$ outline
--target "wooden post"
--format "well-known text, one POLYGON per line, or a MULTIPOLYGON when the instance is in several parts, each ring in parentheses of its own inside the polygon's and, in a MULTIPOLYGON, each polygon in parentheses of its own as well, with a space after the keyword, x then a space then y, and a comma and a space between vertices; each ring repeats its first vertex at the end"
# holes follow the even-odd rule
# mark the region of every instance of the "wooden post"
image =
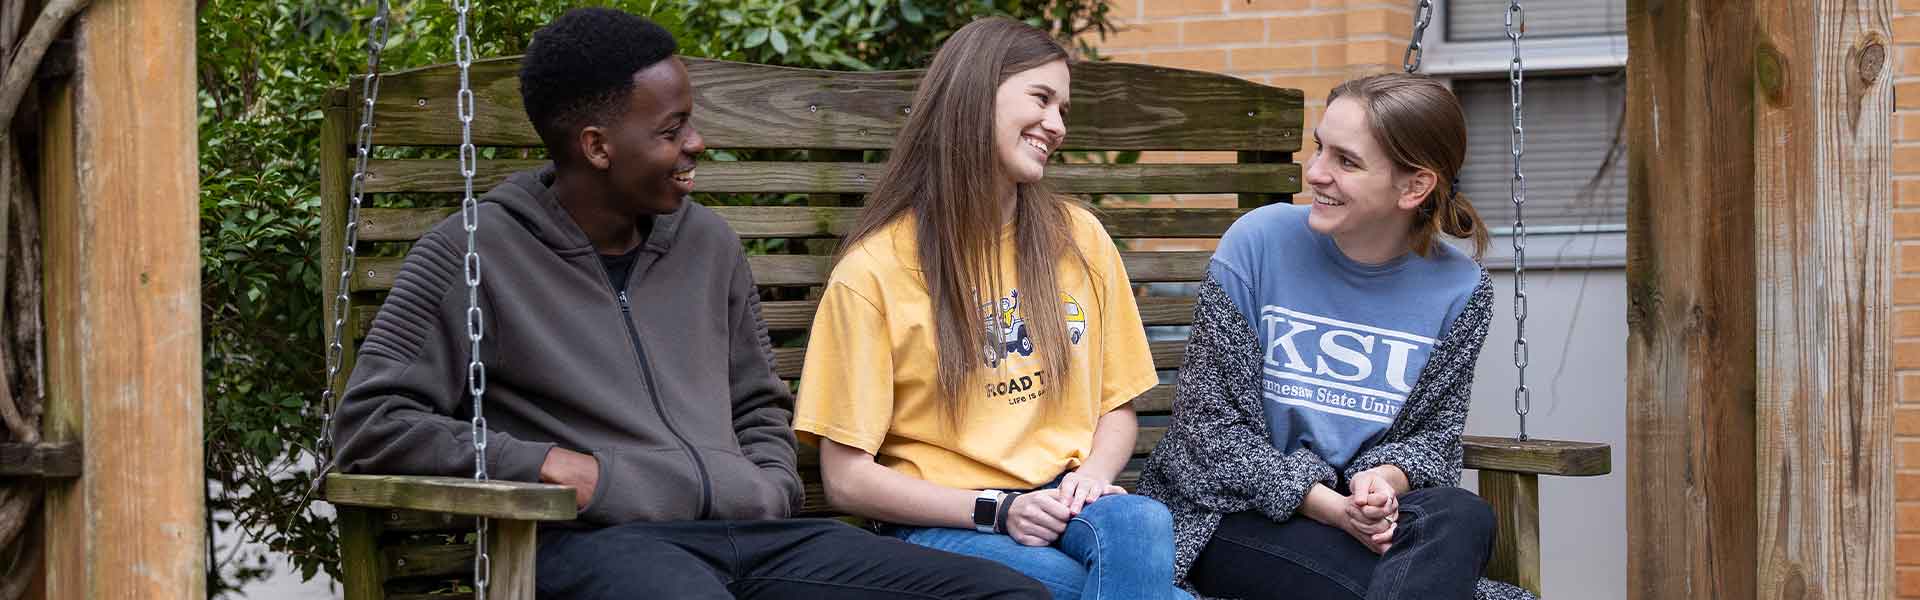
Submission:
POLYGON ((1753 0, 1629 0, 1627 14, 1629 45, 1627 126, 1629 147, 1627 485, 1629 599, 1748 599, 1756 594, 1754 253, 1753 0))
MULTIPOLYGON (((348 93, 344 90, 331 90, 326 96, 323 125, 320 138, 321 243, 317 246, 321 252, 317 262, 321 265, 320 277, 322 288, 322 328, 324 340, 331 345, 334 335, 333 320, 344 246, 344 225, 350 202, 350 188, 357 152, 354 146, 361 113, 347 106, 348 93)), ((339 374, 327 384, 336 392, 332 399, 333 405, 322 408, 329 413, 333 412, 344 393, 357 348, 353 340, 344 341, 339 374)), ((353 312, 347 312, 348 324, 342 333, 350 337, 357 326, 353 312)), ((352 311, 354 306, 350 302, 347 310, 352 311)))
POLYGON ((96 0, 75 24, 78 74, 51 93, 42 156, 49 410, 43 429, 48 442, 80 441, 85 447, 81 477, 48 486, 46 595, 51 598, 201 599, 205 597, 205 534, 194 54, 194 5, 166 0, 96 0))
POLYGON ((1515 584, 1539 595, 1541 591, 1541 554, 1539 530, 1539 511, 1538 474, 1481 470, 1479 474, 1479 489, 1482 496, 1495 510, 1497 524, 1493 556, 1484 573, 1490 578, 1515 584))
POLYGON ((490 560, 492 567, 488 597, 492 600, 532 600, 535 596, 535 574, 537 547, 537 521, 497 519, 490 522, 490 560))
POLYGON ((1758 599, 1841 598, 1889 598, 1893 596, 1894 497, 1889 332, 1891 294, 1890 125, 1893 107, 1888 0, 1757 0, 1754 7, 1758 34, 1751 51, 1755 119, 1756 206, 1758 590, 1758 599))
POLYGON ((386 596, 384 586, 386 575, 385 561, 380 550, 379 539, 384 532, 383 518, 388 511, 336 504, 336 522, 338 527, 342 577, 340 581, 345 600, 384 600, 386 596))

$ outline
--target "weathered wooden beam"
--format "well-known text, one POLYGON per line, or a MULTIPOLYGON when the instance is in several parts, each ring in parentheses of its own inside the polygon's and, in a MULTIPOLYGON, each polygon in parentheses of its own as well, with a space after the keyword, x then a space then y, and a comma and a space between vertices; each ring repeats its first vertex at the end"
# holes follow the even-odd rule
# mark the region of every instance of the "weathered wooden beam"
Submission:
MULTIPOLYGON (((1304 114, 1299 90, 1270 87, 1219 74, 1136 64, 1087 62, 1074 66, 1073 103, 1064 150, 1298 150, 1304 114)), ((888 149, 906 118, 920 71, 828 72, 685 57, 695 93, 694 122, 711 148, 888 149)), ((438 65, 384 75, 377 103, 383 122, 375 131, 376 144, 452 145, 461 142, 459 123, 450 118, 458 70, 451 65, 438 65)), ((517 83, 518 56, 474 62, 469 73, 478 108, 471 132, 477 145, 540 146, 540 142, 526 118, 517 83)), ((350 93, 358 95, 357 77, 350 93)))
POLYGON ((376 508, 416 510, 534 521, 563 521, 576 518, 575 494, 571 488, 558 485, 495 480, 479 481, 465 478, 414 476, 332 474, 326 477, 324 499, 335 504, 376 508))
MULTIPOLYGON (((1048 165, 1046 180, 1058 192, 1072 194, 1117 193, 1213 193, 1258 192, 1282 197, 1300 190, 1300 165, 1290 164, 1097 164, 1074 163, 1048 165)), ((815 151, 852 153, 848 155, 832 155, 836 162, 730 161, 706 161, 699 164, 696 193, 795 193, 862 194, 870 192, 885 168, 885 163, 848 162, 858 160, 860 151, 815 151)), ((454 160, 420 159, 384 159, 369 162, 368 193, 410 192, 454 194, 463 191, 464 181, 454 160)), ((544 160, 504 159, 479 161, 475 177, 475 189, 491 189, 513 173, 545 164, 544 160)))
POLYGON ((1479 494, 1492 506, 1497 522, 1493 551, 1485 572, 1487 577, 1517 585, 1539 595, 1541 591, 1541 552, 1539 530, 1538 475, 1488 470, 1479 474, 1479 494))
POLYGON ((1521 441, 1511 438, 1484 436, 1462 436, 1465 468, 1542 475, 1569 476, 1596 476, 1608 474, 1612 471, 1610 446, 1604 443, 1535 439, 1521 441))
MULTIPOLYGON (((336 508, 336 521, 339 537, 342 577, 340 581, 345 600, 382 600, 386 598, 384 583, 387 577, 386 563, 380 549, 380 539, 385 530, 383 515, 389 511, 343 505, 336 508)), ((468 517, 467 522, 471 528, 472 519, 468 517)))
POLYGON ((194 5, 168 0, 96 0, 75 23, 77 70, 72 80, 54 83, 43 127, 42 169, 47 327, 48 412, 43 426, 44 442, 81 442, 86 449, 81 477, 47 486, 47 598, 204 599, 206 560, 200 289, 194 5))
POLYGON ((491 521, 489 525, 489 563, 492 565, 487 600, 531 600, 535 598, 537 539, 537 522, 501 519, 491 521))
POLYGON ((1684 3, 1629 0, 1627 15, 1629 36, 1627 144, 1629 150, 1627 484, 1628 598, 1753 598, 1755 593, 1755 283, 1754 274, 1755 136, 1753 126, 1754 4, 1748 0, 1708 0, 1684 3))
POLYGON ((68 479, 80 476, 83 468, 83 455, 81 445, 75 441, 54 444, 40 443, 0 443, 0 477, 15 477, 19 476, 55 479, 68 479))
MULTIPOLYGON (((842 236, 851 228, 860 209, 853 207, 748 206, 713 206, 714 210, 744 239, 782 238, 821 238, 842 236)), ((1118 238, 1218 238, 1246 211, 1238 209, 1194 208, 1107 208, 1096 212, 1111 237, 1118 238)), ((440 222, 454 215, 458 207, 429 208, 363 208, 360 214, 359 240, 369 242, 414 241, 440 222)))
POLYGON ((1757 394, 1758 594, 1759 599, 1842 598, 1888 598, 1894 596, 1893 402, 1889 334, 1892 274, 1890 128, 1893 113, 1890 3, 1883 0, 1759 0, 1754 3, 1757 38, 1753 42, 1754 161, 1758 166, 1753 201, 1756 208, 1757 394))
MULTIPOLYGON (((1211 253, 1203 251, 1121 252, 1130 279, 1135 283, 1166 282, 1197 282, 1203 280, 1211 253)), ((757 255, 747 257, 756 283, 762 286, 807 286, 823 284, 831 273, 832 257, 812 255, 757 255)), ((382 291, 390 289, 403 262, 403 257, 362 257, 357 260, 352 284, 355 291, 382 291)))

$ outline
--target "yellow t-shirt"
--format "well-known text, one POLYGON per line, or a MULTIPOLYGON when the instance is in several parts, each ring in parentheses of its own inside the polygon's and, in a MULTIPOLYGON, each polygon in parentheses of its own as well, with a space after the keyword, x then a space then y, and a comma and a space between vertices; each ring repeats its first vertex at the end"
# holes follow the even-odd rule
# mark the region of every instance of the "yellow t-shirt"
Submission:
POLYGON ((956 436, 949 432, 938 379, 933 306, 918 267, 912 217, 901 218, 855 245, 834 269, 813 324, 793 423, 800 440, 818 445, 820 436, 874 454, 880 464, 939 485, 967 489, 1036 487, 1081 464, 1091 451, 1096 421, 1158 383, 1144 331, 1120 255, 1099 221, 1088 211, 1074 207, 1073 238, 1091 273, 1070 256, 1061 258, 1057 270, 1072 355, 1066 382, 1053 381, 1029 336, 1019 306, 1035 300, 1018 294, 1012 235, 1002 236, 1000 290, 990 298, 982 294, 982 326, 1000 326, 1002 336, 988 336, 990 346, 1007 339, 1000 354, 983 347, 956 436))

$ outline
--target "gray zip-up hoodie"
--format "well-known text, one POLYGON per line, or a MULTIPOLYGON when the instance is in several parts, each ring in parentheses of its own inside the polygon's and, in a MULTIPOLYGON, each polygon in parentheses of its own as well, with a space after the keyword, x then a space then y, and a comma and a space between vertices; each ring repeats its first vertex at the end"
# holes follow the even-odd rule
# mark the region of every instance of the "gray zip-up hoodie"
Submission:
MULTIPOLYGON (((584 525, 610 525, 636 521, 781 518, 790 515, 803 499, 790 424, 793 402, 789 389, 773 372, 772 353, 749 268, 737 234, 714 212, 688 199, 677 213, 656 217, 624 291, 613 289, 591 242, 550 193, 551 166, 514 175, 480 199, 478 243, 481 260, 488 470, 497 479, 535 482, 548 451, 555 446, 592 454, 600 464, 598 487, 579 519, 584 525)), ((345 472, 471 476, 474 469, 468 384, 467 290, 463 273, 466 234, 458 214, 440 223, 414 245, 362 347, 334 423, 339 465, 345 472)))

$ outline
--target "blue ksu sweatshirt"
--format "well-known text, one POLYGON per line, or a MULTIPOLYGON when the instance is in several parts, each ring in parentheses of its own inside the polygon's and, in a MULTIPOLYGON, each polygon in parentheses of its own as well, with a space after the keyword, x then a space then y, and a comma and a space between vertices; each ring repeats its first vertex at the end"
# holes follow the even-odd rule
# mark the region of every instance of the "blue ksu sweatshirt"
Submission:
POLYGON ((1332 239, 1307 227, 1308 206, 1270 205, 1245 214, 1224 236, 1208 268, 1254 329, 1264 348, 1262 382, 1266 420, 1274 446, 1285 452, 1307 447, 1341 473, 1353 458, 1377 442, 1390 427, 1427 360, 1436 341, 1465 306, 1479 282, 1479 266, 1463 252, 1438 242, 1425 258, 1409 253, 1383 264, 1361 264, 1341 254, 1332 239))

